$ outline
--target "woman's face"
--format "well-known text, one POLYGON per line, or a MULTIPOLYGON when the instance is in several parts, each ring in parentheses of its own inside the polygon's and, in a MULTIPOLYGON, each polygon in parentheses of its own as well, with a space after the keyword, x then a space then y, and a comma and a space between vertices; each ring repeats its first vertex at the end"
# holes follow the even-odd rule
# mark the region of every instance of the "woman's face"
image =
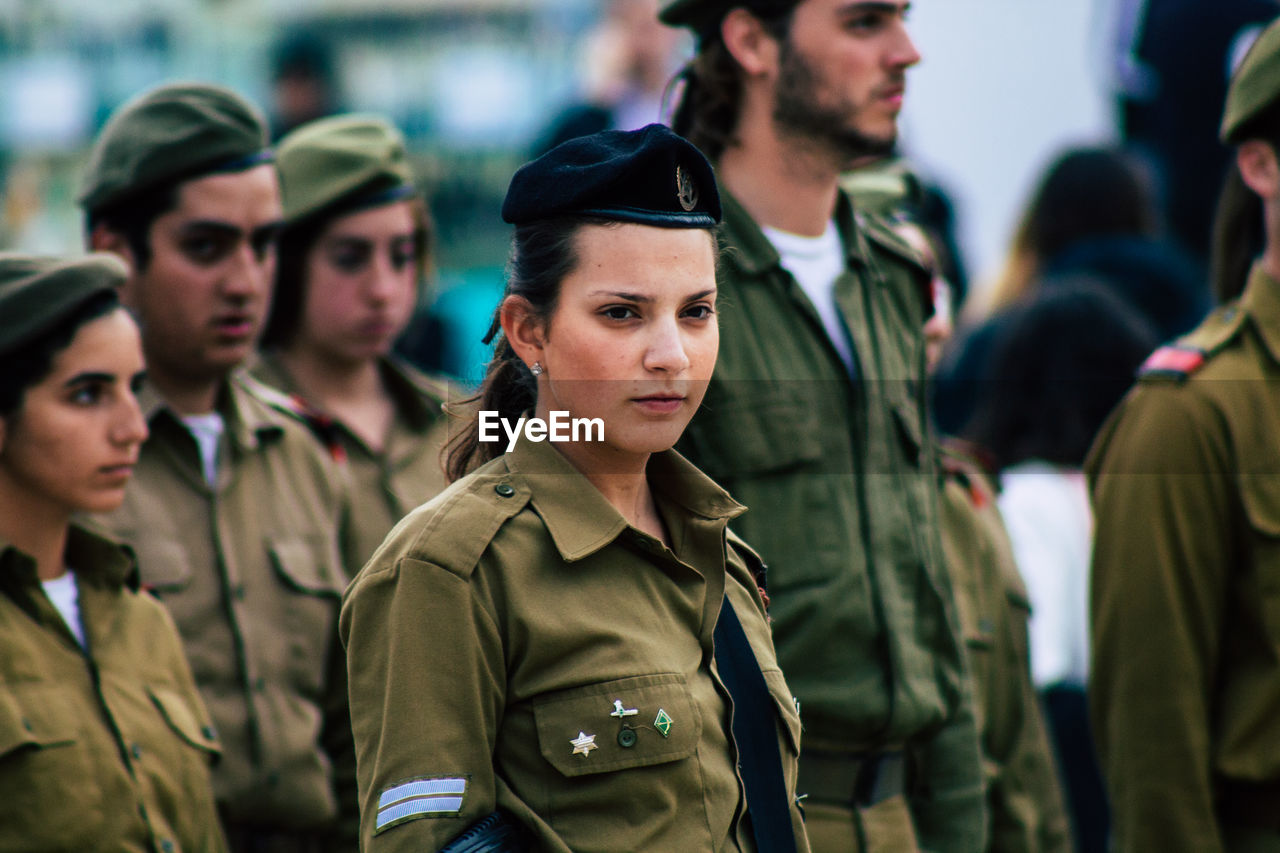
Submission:
POLYGON ((294 343, 322 356, 325 360, 353 364, 386 355, 411 318, 416 299, 418 279, 415 203, 408 200, 336 218, 321 234, 306 257, 306 279, 302 323, 294 343))
POLYGON ((670 229, 631 224, 615 226, 582 226, 574 239, 579 262, 573 272, 562 281, 556 307, 541 331, 541 346, 526 361, 539 361, 544 369, 538 384, 538 416, 546 418, 551 410, 569 411, 571 418, 601 418, 606 447, 637 456, 672 448, 699 407, 713 372, 719 341, 715 310, 716 291, 714 243, 706 230, 670 229))
POLYGON ((81 326, 70 345, 55 356, 51 372, 41 382, 27 389, 18 412, 0 419, 0 489, 19 499, 17 505, 50 508, 59 513, 108 512, 119 507, 147 430, 135 393, 142 376, 143 359, 137 326, 125 310, 119 309, 81 326))

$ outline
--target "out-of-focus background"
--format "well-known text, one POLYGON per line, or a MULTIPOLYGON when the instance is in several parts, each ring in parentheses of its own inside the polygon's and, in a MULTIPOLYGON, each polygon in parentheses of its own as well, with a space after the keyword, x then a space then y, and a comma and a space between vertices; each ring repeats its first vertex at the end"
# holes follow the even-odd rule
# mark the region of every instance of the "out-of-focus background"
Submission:
MULTIPOLYGON (((89 143, 111 110, 134 93, 167 79, 198 78, 227 84, 259 102, 280 132, 308 118, 334 111, 369 110, 385 114, 404 130, 439 230, 431 317, 438 334, 419 335, 421 358, 464 378, 477 375, 484 352, 477 342, 501 285, 508 233, 497 213, 512 170, 559 135, 611 125, 632 126, 659 119, 660 89, 692 49, 691 41, 652 22, 657 0, 117 0, 0 0, 0 172, 4 186, 0 247, 53 252, 76 251, 82 242, 73 192, 89 143)), ((1187 6, 1229 25, 1227 53, 1237 50, 1248 27, 1231 18, 1227 6, 1276 7, 1270 0, 918 0, 912 11, 912 30, 925 59, 911 74, 901 133, 905 155, 949 195, 966 270, 978 294, 997 272, 1038 175, 1065 146, 1121 140, 1132 101, 1157 98, 1166 85, 1141 42, 1149 9, 1187 6)), ((1220 89, 1230 66, 1220 55, 1199 72, 1220 89)))

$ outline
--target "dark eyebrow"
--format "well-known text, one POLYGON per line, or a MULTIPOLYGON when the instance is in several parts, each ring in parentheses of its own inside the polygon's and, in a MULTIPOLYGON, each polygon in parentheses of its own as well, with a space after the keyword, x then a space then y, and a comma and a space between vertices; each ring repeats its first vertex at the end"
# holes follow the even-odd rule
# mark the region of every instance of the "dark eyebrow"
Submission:
POLYGON ((243 233, 240 228, 220 221, 210 220, 196 220, 182 224, 182 232, 192 232, 203 231, 214 232, 226 237, 237 238, 243 233))
POLYGON ((717 289, 714 288, 706 290, 691 295, 684 301, 695 301, 717 293, 717 289))
POLYGON ((89 371, 77 374, 71 377, 64 383, 64 387, 73 387, 78 385, 94 383, 112 383, 115 379, 114 374, 99 372, 89 371))
POLYGON ((863 2, 855 2, 843 7, 840 11, 844 14, 861 14, 870 13, 893 14, 905 14, 910 8, 910 3, 902 4, 893 3, 882 0, 863 0, 863 2))
POLYGON ((265 224, 253 230, 252 237, 255 242, 276 239, 285 226, 283 220, 278 220, 273 222, 265 224))
POLYGON ((638 294, 624 292, 604 291, 596 291, 591 294, 593 296, 610 296, 627 301, 631 301, 639 303, 650 303, 654 301, 651 297, 638 294))

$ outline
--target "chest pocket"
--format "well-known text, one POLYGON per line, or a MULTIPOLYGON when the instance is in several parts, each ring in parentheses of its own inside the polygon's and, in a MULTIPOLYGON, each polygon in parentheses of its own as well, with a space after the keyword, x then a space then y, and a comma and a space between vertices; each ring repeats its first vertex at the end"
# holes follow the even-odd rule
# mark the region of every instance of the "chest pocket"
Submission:
POLYGON ((577 777, 673 762, 692 756, 701 737, 701 722, 682 676, 673 673, 626 678, 563 691, 535 700, 534 711, 540 751, 544 759, 565 777, 577 777))
POLYGON ((338 567, 340 564, 335 555, 316 537, 273 537, 268 540, 267 549, 274 569, 288 588, 296 592, 336 599, 340 597, 346 585, 346 578, 338 567))
POLYGON ((729 482, 758 475, 793 471, 821 462, 823 450, 819 437, 821 429, 820 414, 813 402, 804 400, 794 390, 759 383, 761 387, 748 395, 720 396, 713 402, 705 404, 693 429, 686 433, 689 453, 706 472, 716 480, 729 482))
POLYGON ((181 741, 213 758, 220 755, 221 749, 215 730, 208 722, 202 722, 185 698, 179 693, 171 688, 160 686, 148 686, 147 692, 168 726, 181 741))
POLYGON ((77 739, 78 726, 74 710, 56 690, 40 685, 17 687, 0 685, 0 762, 25 749, 36 750, 73 744, 77 739))
POLYGON ((143 585, 161 595, 177 593, 186 589, 192 582, 192 565, 186 549, 178 541, 158 539, 150 536, 127 533, 121 537, 130 544, 136 555, 143 585))

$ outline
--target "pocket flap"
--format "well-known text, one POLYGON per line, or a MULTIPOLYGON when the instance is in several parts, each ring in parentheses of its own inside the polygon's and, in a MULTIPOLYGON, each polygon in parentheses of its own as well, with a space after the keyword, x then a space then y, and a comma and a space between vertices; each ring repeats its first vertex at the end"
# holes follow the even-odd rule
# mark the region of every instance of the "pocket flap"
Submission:
POLYGON ((682 675, 670 673, 620 679, 562 691, 535 699, 533 708, 541 753, 548 762, 567 778, 659 764, 687 758, 693 754, 700 739, 701 723, 682 675))
POLYGON ((157 540, 148 535, 126 534, 120 538, 129 543, 135 554, 140 577, 144 587, 161 594, 180 591, 189 585, 193 575, 189 555, 181 543, 173 540, 157 540))
POLYGON ((185 742, 214 756, 220 755, 221 749, 215 730, 207 718, 202 718, 181 693, 173 688, 162 686, 148 686, 147 690, 152 700, 171 729, 185 742))
POLYGON ((345 588, 345 579, 321 543, 298 537, 271 538, 267 545, 273 566, 288 586, 298 592, 339 597, 345 588))
POLYGON ((72 704, 59 695, 59 688, 42 684, 0 686, 0 758, 25 747, 41 748, 74 743, 78 734, 78 724, 72 704))

